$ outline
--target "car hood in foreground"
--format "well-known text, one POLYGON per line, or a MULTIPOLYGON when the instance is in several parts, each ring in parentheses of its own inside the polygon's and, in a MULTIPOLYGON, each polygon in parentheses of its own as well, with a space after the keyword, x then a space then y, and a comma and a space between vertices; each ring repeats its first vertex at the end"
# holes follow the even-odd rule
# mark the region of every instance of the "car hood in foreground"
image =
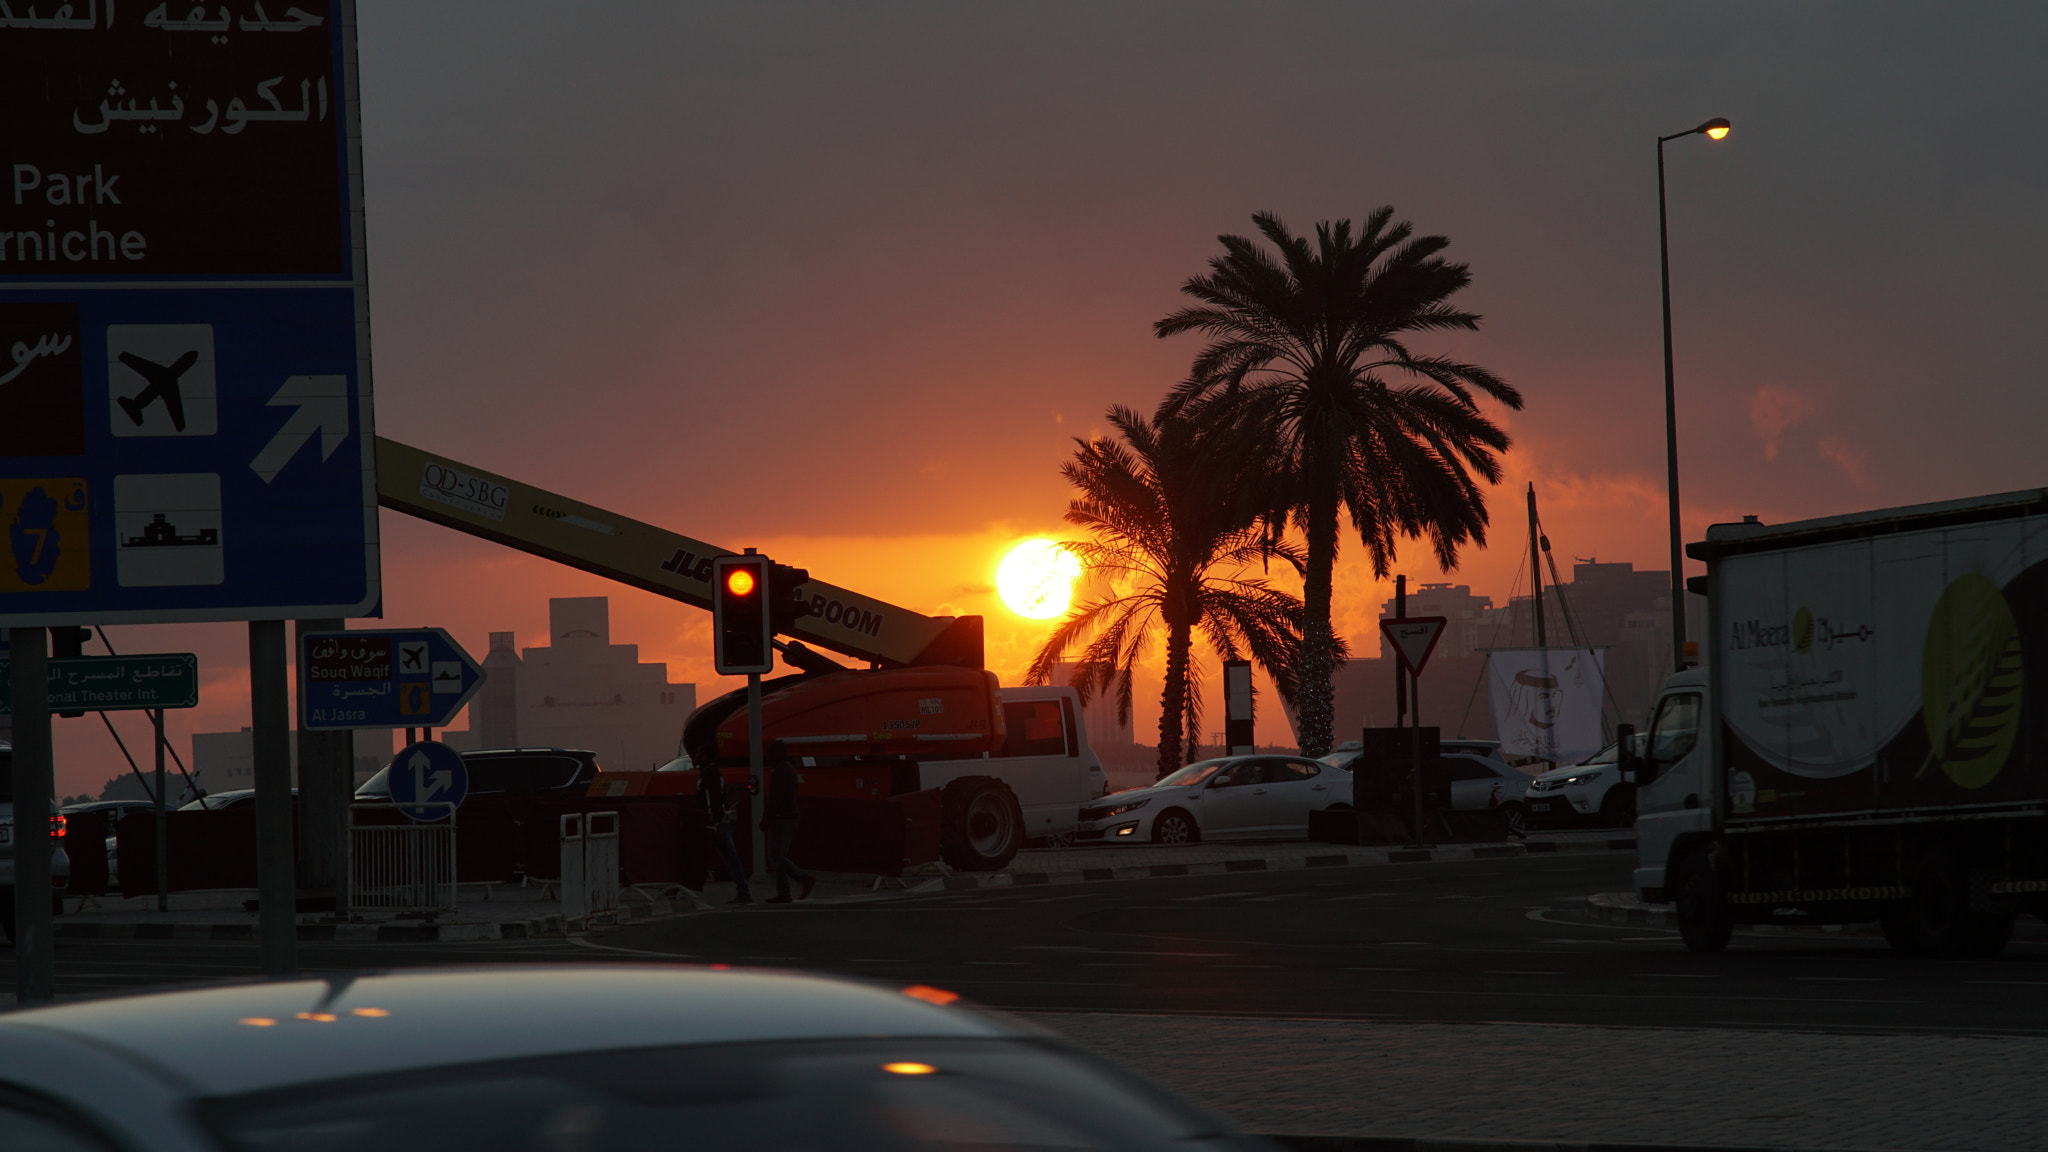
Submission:
POLYGON ((993 1037, 1019 1034, 988 1015, 935 1006, 883 986, 832 978, 763 971, 727 971, 685 966, 519 966, 398 972, 257 983, 106 998, 0 1015, 0 1046, 13 1028, 37 1029, 80 1037, 185 1080, 204 1094, 233 1094, 319 1080, 491 1059, 660 1045, 852 1037, 993 1037))

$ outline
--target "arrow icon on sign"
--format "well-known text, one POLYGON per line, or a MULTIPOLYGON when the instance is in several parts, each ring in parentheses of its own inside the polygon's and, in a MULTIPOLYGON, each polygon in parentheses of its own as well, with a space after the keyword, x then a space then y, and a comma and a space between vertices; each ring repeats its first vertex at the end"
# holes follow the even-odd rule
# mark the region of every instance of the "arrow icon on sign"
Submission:
POLYGON ((414 774, 415 788, 415 798, 420 801, 431 801, 436 795, 453 790, 453 774, 445 769, 428 773, 432 760, 423 753, 416 753, 408 763, 414 774))
POLYGON ((267 406, 297 405, 297 409, 251 462, 252 469, 268 484, 273 480, 317 431, 322 439, 321 460, 327 460, 348 436, 351 427, 347 377, 342 375, 291 376, 268 402, 267 406))

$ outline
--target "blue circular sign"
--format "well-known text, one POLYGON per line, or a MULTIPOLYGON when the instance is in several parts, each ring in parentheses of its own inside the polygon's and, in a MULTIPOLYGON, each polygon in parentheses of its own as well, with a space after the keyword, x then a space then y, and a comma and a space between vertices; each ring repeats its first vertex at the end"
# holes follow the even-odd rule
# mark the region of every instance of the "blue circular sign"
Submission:
POLYGON ((404 807, 405 814, 415 820, 428 821, 446 818, 466 796, 468 785, 466 766, 457 750, 439 741, 420 741, 407 746, 392 760, 388 778, 391 801, 404 807))

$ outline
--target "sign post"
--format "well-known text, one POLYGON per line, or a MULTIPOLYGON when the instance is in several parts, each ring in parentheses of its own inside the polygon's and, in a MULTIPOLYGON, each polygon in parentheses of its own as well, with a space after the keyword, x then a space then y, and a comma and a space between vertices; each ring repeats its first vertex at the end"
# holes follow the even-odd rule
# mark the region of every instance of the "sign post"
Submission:
POLYGON ((1256 752, 1254 699, 1251 662, 1247 660, 1226 660, 1223 665, 1225 706, 1225 755, 1244 755, 1256 752))
MULTIPOLYGON (((0 557, 0 628, 249 620, 259 844, 290 844, 289 743, 284 733, 282 620, 373 615, 381 598, 353 0, 298 0, 277 19, 254 7, 170 14, 165 7, 83 0, 0 21, 0 106, 8 109, 9 152, 0 212, 0 367, 0 525, 11 545, 0 557)), ((261 880, 266 968, 277 962, 269 943, 289 938, 294 911, 287 878, 261 880)), ((16 703, 40 713, 41 674, 16 703)))
POLYGON ((1409 702, 1410 706, 1412 788, 1414 803, 1414 846, 1425 847, 1419 691, 1419 677, 1447 622, 1446 616, 1425 616, 1381 620, 1381 630, 1410 674, 1409 702))
POLYGON ((298 671, 302 688, 302 727, 309 730, 445 727, 482 687, 485 670, 442 628, 423 628, 301 633, 298 671))
POLYGON ((466 797, 468 783, 466 767, 458 751, 444 743, 428 740, 411 743, 393 759, 388 777, 391 801, 410 819, 419 822, 453 818, 453 812, 466 797))

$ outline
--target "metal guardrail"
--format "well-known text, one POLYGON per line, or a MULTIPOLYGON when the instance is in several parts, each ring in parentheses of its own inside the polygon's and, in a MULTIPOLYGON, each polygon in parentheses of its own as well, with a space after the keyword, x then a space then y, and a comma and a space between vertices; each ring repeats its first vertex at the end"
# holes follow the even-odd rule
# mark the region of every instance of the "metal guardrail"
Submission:
POLYGON ((387 803, 358 803, 351 806, 346 909, 403 912, 457 911, 455 805, 443 802, 421 802, 403 805, 387 803), (446 820, 365 825, 355 822, 364 811, 402 812, 422 809, 446 809, 446 820))
POLYGON ((567 813, 560 816, 560 862, 562 913, 566 925, 588 925, 595 916, 617 914, 620 894, 619 867, 620 828, 618 811, 567 813))

